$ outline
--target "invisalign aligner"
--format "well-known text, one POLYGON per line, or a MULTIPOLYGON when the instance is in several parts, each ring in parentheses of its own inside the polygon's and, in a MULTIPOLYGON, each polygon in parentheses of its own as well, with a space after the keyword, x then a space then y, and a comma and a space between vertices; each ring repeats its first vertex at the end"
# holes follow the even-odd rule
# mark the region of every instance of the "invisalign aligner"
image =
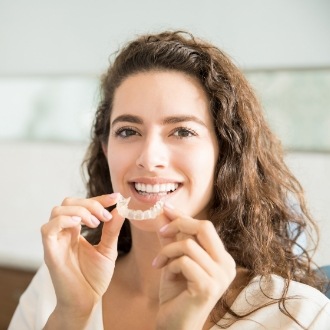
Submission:
POLYGON ((162 213, 164 204, 164 202, 160 200, 154 206, 149 209, 145 211, 139 210, 133 210, 128 208, 128 204, 130 200, 130 196, 129 198, 124 198, 121 194, 117 203, 117 208, 119 215, 120 215, 125 218, 132 220, 146 220, 151 219, 149 220, 155 219, 158 215, 162 213))

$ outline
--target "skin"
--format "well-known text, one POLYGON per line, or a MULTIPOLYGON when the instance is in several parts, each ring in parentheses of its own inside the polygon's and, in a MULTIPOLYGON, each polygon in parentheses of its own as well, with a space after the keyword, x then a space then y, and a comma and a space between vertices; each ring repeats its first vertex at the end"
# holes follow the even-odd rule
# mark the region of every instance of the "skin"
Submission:
POLYGON ((110 136, 104 149, 109 165, 114 190, 126 197, 131 197, 130 208, 146 210, 161 198, 165 199, 164 211, 156 220, 130 221, 133 241, 132 249, 128 254, 117 259, 117 239, 123 220, 114 209, 110 217, 103 208, 116 204, 117 194, 101 196, 91 199, 65 199, 61 206, 54 208, 49 222, 43 226, 42 231, 46 262, 50 271, 58 300, 56 307, 48 321, 45 329, 84 327, 87 323, 93 308, 98 301, 102 299, 104 329, 208 329, 212 326, 208 314, 236 276, 235 262, 226 251, 211 222, 207 220, 208 206, 213 193, 214 169, 219 152, 208 106, 207 96, 197 80, 182 73, 156 71, 137 74, 126 78, 116 90, 110 122, 110 136), (134 182, 153 184, 169 182, 178 183, 178 189, 164 197, 157 194, 139 194, 134 187, 134 182), (79 219, 91 227, 97 226, 98 221, 104 221, 104 226, 101 241, 98 246, 90 246, 79 234, 80 226, 79 219))

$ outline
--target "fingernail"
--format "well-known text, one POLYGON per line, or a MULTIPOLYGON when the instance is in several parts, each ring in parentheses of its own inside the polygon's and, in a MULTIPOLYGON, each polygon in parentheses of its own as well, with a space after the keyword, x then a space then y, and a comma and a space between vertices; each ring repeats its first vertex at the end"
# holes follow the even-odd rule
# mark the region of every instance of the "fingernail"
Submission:
POLYGON ((160 268, 164 266, 164 264, 165 266, 168 260, 168 258, 163 255, 161 255, 157 256, 154 260, 153 259, 152 266, 156 268, 160 268))
POLYGON ((174 209, 174 207, 171 203, 167 202, 165 202, 164 205, 165 208, 172 210, 174 209))
POLYGON ((156 258, 154 258, 153 262, 152 260, 152 265, 153 267, 157 267, 157 256, 156 258))
POLYGON ((81 222, 82 218, 78 216, 72 216, 71 219, 75 222, 81 222))
POLYGON ((100 221, 93 215, 91 215, 91 220, 94 225, 98 226, 100 223, 100 221))
POLYGON ((119 195, 119 193, 117 192, 115 193, 113 193, 109 194, 109 197, 113 199, 116 199, 119 195))
POLYGON ((104 209, 103 208, 102 214, 104 217, 105 218, 108 220, 112 219, 112 215, 111 214, 108 210, 104 209))
POLYGON ((162 233, 165 232, 167 230, 168 226, 168 224, 167 224, 163 226, 158 230, 162 233))

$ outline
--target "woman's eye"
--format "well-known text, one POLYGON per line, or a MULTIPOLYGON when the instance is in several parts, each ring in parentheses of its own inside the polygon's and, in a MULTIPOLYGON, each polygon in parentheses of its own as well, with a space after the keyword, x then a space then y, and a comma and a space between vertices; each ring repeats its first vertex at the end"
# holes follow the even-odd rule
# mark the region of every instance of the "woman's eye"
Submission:
POLYGON ((195 136, 198 134, 193 130, 187 128, 181 127, 179 128, 177 128, 173 134, 175 136, 179 138, 186 138, 195 136))
POLYGON ((121 128, 117 130, 116 129, 115 135, 122 138, 127 138, 131 136, 138 135, 138 132, 135 130, 131 128, 121 128))

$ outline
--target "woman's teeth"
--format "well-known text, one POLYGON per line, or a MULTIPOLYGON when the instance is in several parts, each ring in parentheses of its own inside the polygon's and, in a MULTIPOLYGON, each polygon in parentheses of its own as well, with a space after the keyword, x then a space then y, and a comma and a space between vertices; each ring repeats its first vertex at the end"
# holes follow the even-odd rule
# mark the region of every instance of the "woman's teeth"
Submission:
POLYGON ((155 185, 149 184, 139 183, 135 183, 135 189, 140 193, 167 193, 175 191, 178 188, 179 184, 177 183, 153 184, 155 185))

